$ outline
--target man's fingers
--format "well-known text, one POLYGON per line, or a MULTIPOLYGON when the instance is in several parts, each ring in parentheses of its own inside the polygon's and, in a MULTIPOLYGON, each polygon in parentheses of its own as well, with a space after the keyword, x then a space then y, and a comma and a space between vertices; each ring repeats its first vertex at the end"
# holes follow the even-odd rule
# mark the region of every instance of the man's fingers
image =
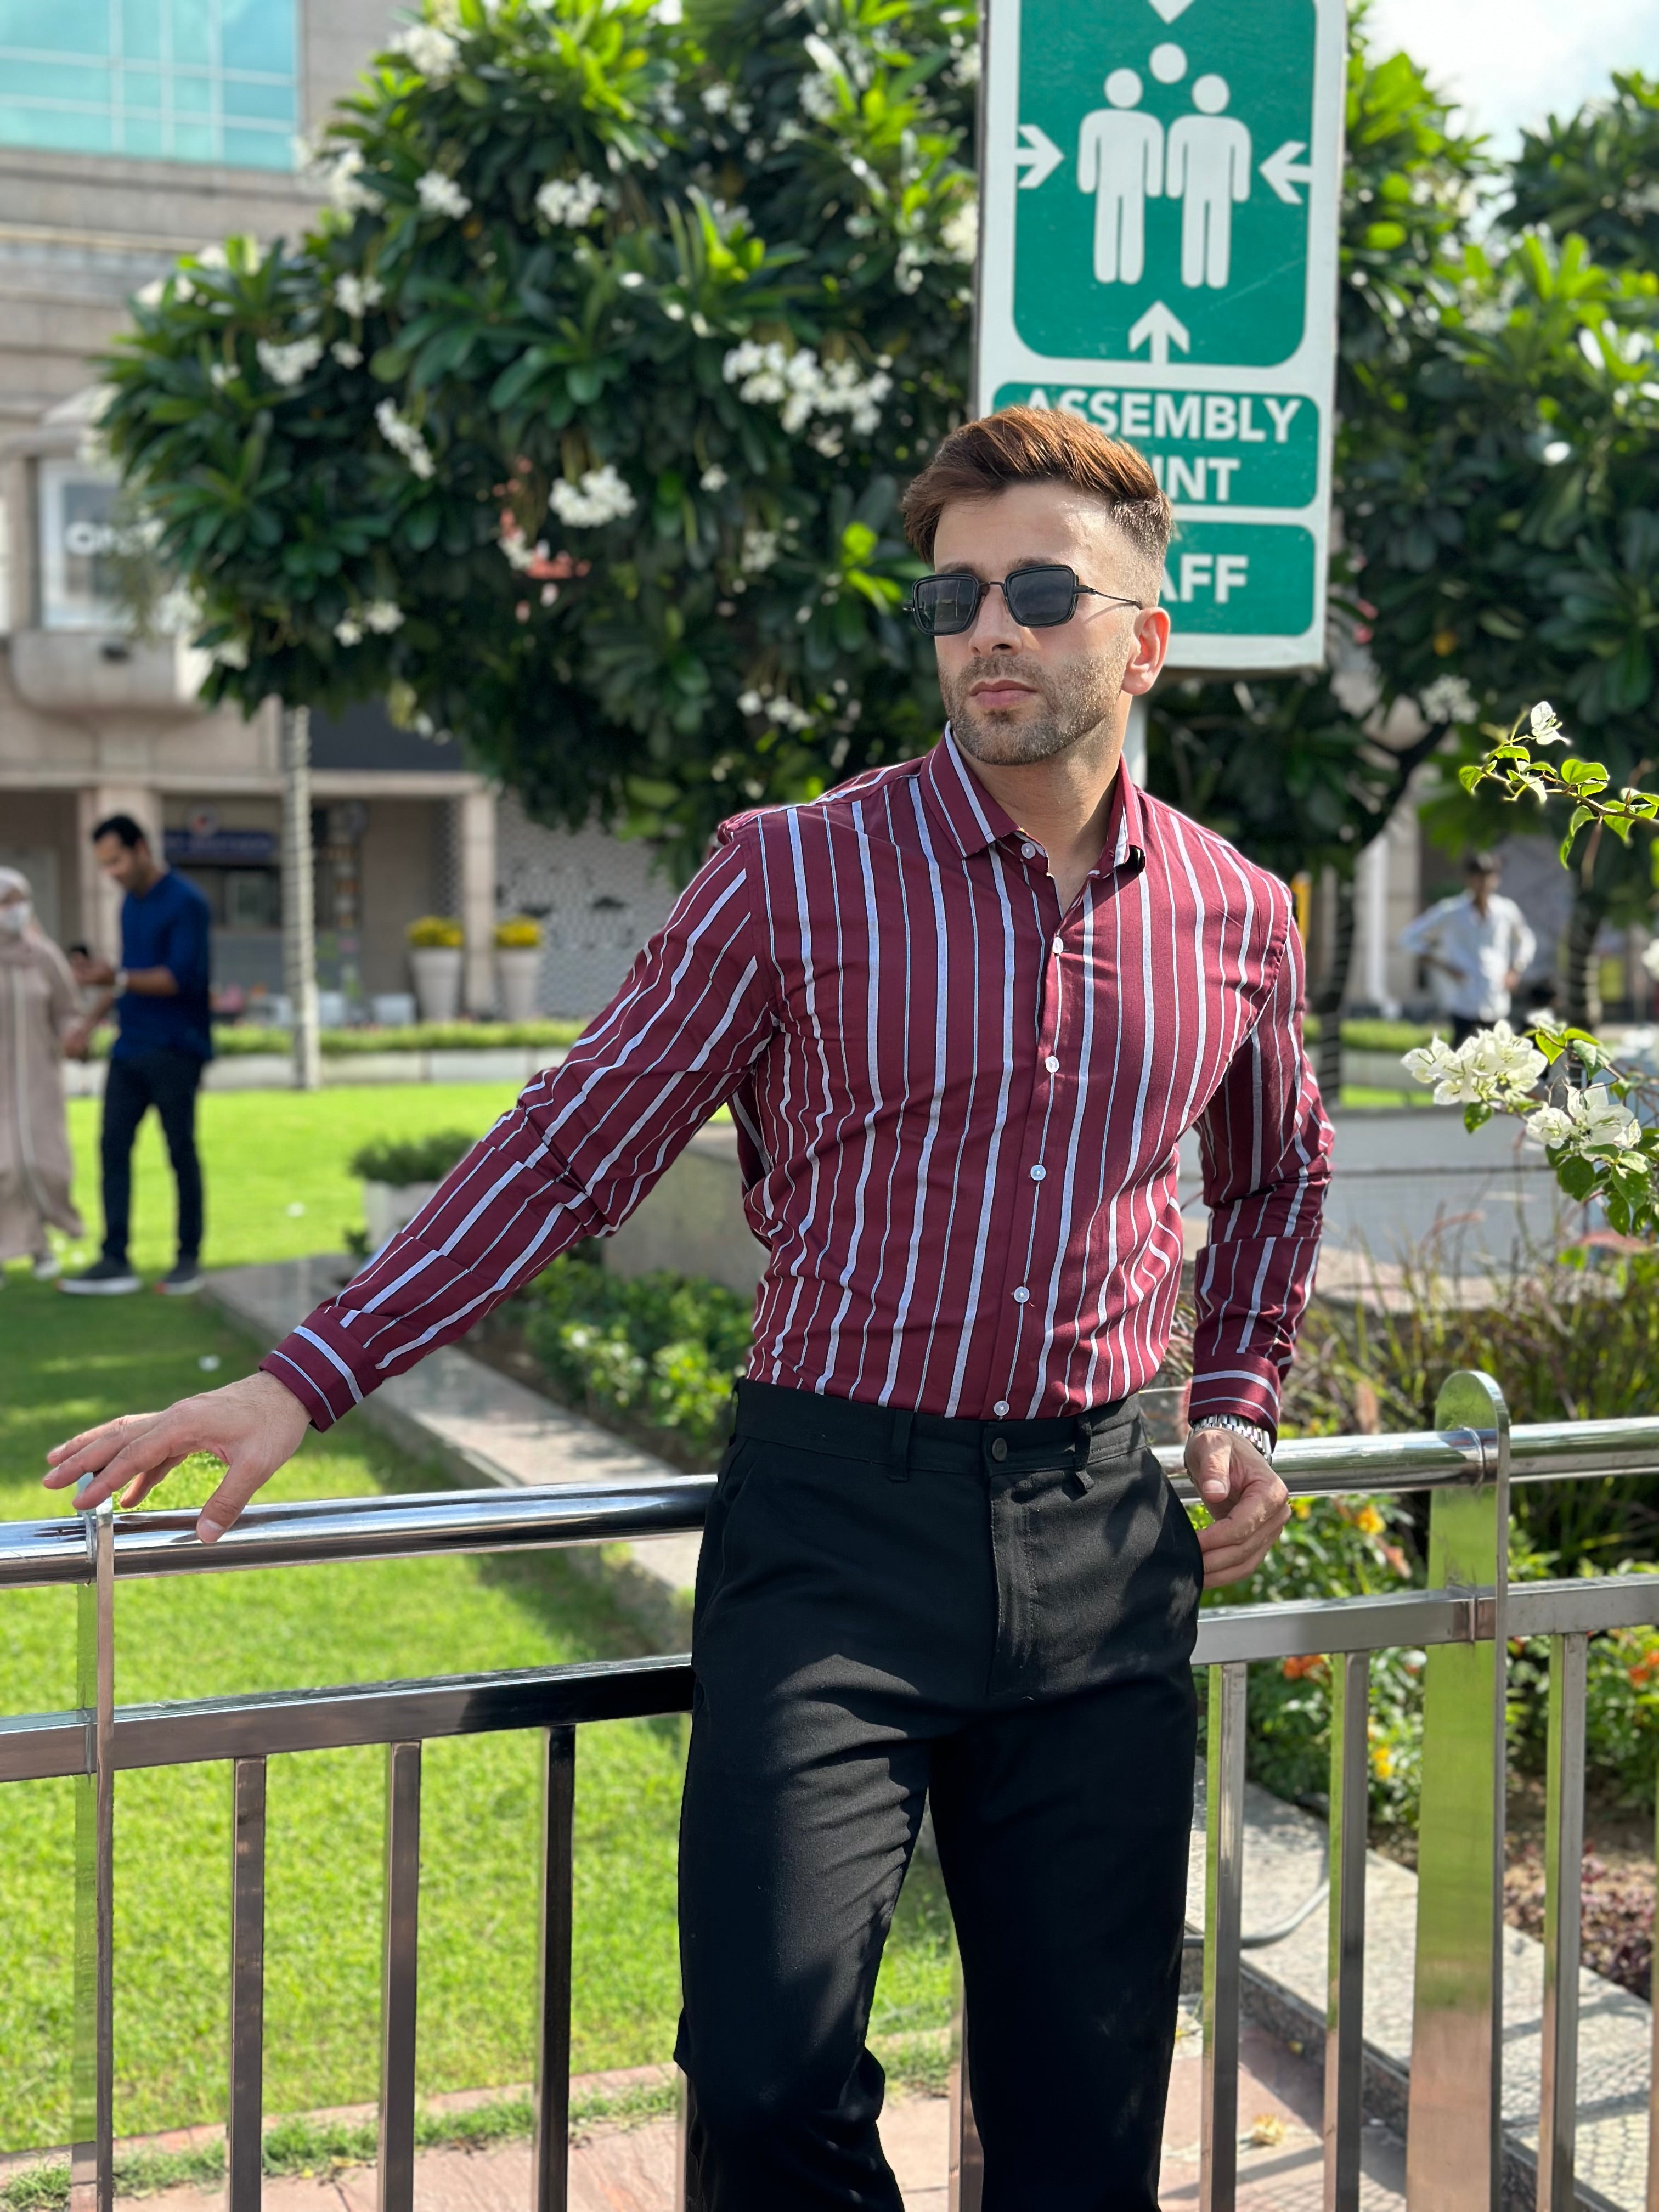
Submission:
POLYGON ((260 1486, 275 1469, 264 1455, 246 1454, 228 1465, 225 1474, 200 1511, 196 1533, 203 1544, 212 1544, 235 1522, 260 1486))
POLYGON ((59 1488, 106 1462, 111 1454, 145 1426, 164 1418, 160 1413, 148 1413, 116 1417, 49 1449, 46 1455, 48 1467, 54 1471, 43 1479, 48 1487, 59 1488), (72 1458, 77 1463, 72 1473, 68 1463, 72 1458))
POLYGON ((1212 1507, 1224 1503, 1231 1492, 1231 1438, 1226 1432, 1199 1431, 1190 1441, 1186 1456, 1188 1471, 1206 1506, 1212 1507))
MULTIPOLYGON (((90 1469, 92 1478, 75 1499, 78 1510, 91 1510, 139 1478, 153 1475, 155 1480, 198 1447, 198 1442, 173 1413, 152 1421, 112 1456, 90 1469)), ((76 1462, 70 1461, 57 1470, 49 1480, 52 1487, 60 1487, 76 1462)))
POLYGON ((144 1473, 128 1486, 117 1502, 123 1510, 133 1510, 189 1455, 179 1455, 144 1473))

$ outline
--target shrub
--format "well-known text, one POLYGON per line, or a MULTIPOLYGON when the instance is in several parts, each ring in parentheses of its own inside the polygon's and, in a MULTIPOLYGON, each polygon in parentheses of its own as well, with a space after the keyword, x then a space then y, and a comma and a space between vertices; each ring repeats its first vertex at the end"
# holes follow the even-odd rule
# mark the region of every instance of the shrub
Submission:
POLYGON ((477 1133, 453 1129, 407 1139, 376 1139, 361 1147, 349 1160, 349 1170, 363 1179, 398 1187, 441 1181, 477 1141, 477 1133))
POLYGON ((539 924, 530 917, 516 917, 497 922, 494 933, 495 945, 501 949, 535 949, 540 945, 543 933, 539 924))
POLYGON ((732 1384, 748 1359, 751 1324, 750 1302, 705 1279, 657 1272, 627 1282, 605 1272, 592 1248, 556 1259, 525 1295, 526 1339, 561 1396, 609 1424, 660 1432, 656 1440, 677 1459, 708 1466, 728 1433, 732 1384))

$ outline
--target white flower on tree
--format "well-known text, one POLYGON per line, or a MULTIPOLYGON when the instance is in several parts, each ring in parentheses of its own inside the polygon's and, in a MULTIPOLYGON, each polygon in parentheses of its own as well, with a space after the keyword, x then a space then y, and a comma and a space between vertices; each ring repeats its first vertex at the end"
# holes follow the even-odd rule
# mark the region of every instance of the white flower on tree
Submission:
POLYGON ((216 390, 223 390, 240 375, 239 364, 222 361, 210 365, 209 373, 210 380, 216 390))
POLYGON ((389 635, 402 626, 405 619, 403 611, 394 601, 378 599, 366 602, 362 610, 362 620, 367 630, 381 635, 389 635))
POLYGON ((246 639, 233 636, 222 641, 212 649, 211 659, 218 665, 237 671, 246 670, 249 660, 249 647, 246 639))
POLYGON ((1470 684, 1461 676, 1449 672, 1437 678, 1425 687, 1419 696, 1419 705, 1425 720, 1431 724, 1441 722, 1464 725, 1475 721, 1479 705, 1470 684))
POLYGON ((561 477, 552 484, 549 507, 569 527, 597 527, 633 514, 637 502, 630 488, 612 465, 608 463, 584 473, 578 483, 561 477))
POLYGON ((286 389, 297 386, 319 362, 324 350, 322 339, 309 336, 284 343, 262 338, 256 343, 256 356, 261 368, 275 384, 286 389))
POLYGON ((351 647, 361 643, 364 633, 361 622, 356 617, 348 614, 341 618, 334 626, 333 635, 342 646, 351 647))
POLYGON ((779 552, 778 533, 757 526, 749 526, 744 532, 740 560, 743 569, 749 574, 763 573, 775 564, 779 552))
POLYGON ((361 366, 363 357, 362 348, 349 341, 340 340, 334 343, 329 349, 332 357, 341 367, 349 369, 361 366))
POLYGON ((826 125, 835 121, 842 111, 841 85, 844 81, 836 75, 816 70, 803 76, 799 85, 798 97, 802 111, 813 121, 826 125))
POLYGON ((461 54, 458 41, 447 32, 430 23, 417 23, 410 27, 392 41, 392 50, 402 54, 417 73, 435 85, 445 82, 456 73, 461 54))
POLYGON ((419 427, 400 414, 393 402, 387 398, 377 405, 374 420, 386 443, 404 456, 413 473, 421 479, 428 479, 435 473, 433 457, 419 427))
POLYGON ((717 493, 725 488, 728 481, 727 472, 718 464, 712 464, 702 471, 699 480, 701 489, 708 493, 717 493))
POLYGON ((326 186, 328 199, 337 211, 347 215, 379 212, 385 206, 384 195, 362 180, 363 160, 361 149, 352 145, 338 155, 330 168, 326 186))
POLYGON ((978 208, 976 201, 969 199, 961 203, 940 227, 940 242, 945 252, 958 263, 971 264, 975 258, 978 237, 978 208))
POLYGON ((443 172, 434 169, 425 173, 416 180, 416 195, 421 208, 425 213, 459 220, 470 211, 472 203, 453 179, 443 172))
POLYGON ((368 309, 379 304, 384 297, 384 287, 378 279, 346 271, 335 279, 333 295, 336 304, 348 315, 360 319, 368 309))
POLYGON ((574 179, 550 179, 540 187, 535 197, 535 206, 549 224, 578 228, 588 224, 608 198, 605 186, 585 172, 574 179))
POLYGON ((873 434, 880 422, 880 403, 891 390, 891 379, 883 369, 862 378, 857 362, 845 359, 824 364, 811 349, 799 346, 791 354, 777 340, 763 343, 750 338, 726 353, 722 371, 725 382, 738 385, 738 397, 745 402, 779 404, 784 429, 793 434, 803 429, 812 416, 847 415, 854 431, 866 436, 873 434))
POLYGON ((1626 1151, 1640 1144, 1641 1126, 1635 1114, 1627 1106, 1612 1098, 1607 1085, 1597 1084, 1582 1091, 1566 1091, 1562 1107, 1542 1107, 1526 1121, 1527 1136, 1550 1149, 1567 1148, 1577 1153, 1626 1151))
POLYGON ((1544 1073, 1548 1063, 1545 1055, 1524 1036, 1516 1035, 1507 1020, 1501 1020, 1476 1032, 1462 1048, 1462 1056, 1477 1074, 1501 1088, 1529 1091, 1544 1073))

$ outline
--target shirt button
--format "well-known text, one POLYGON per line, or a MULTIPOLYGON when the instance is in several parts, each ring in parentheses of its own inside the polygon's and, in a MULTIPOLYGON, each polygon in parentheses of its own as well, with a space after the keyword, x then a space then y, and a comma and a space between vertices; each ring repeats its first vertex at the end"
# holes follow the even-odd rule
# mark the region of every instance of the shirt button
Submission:
POLYGON ((1056 956, 1064 952, 1064 939, 1057 935, 1052 941, 1052 948, 1056 956))
POLYGON ((1022 842, 1020 848, 1022 857, 1029 860, 1036 856, 1036 849, 1035 844, 1030 842, 1022 842))
POLYGON ((998 1401, 994 1407, 994 1414, 1000 1419, 1006 1417, 1010 1410, 1009 1402, 1005 1401, 998 1401))
POLYGON ((1030 1179, 1034 1182, 1039 1182, 1046 1177, 1046 1168, 1040 1164, 1033 1166, 1030 1170, 1030 1179))
POLYGON ((1027 1286, 1022 1285, 1015 1289, 1012 1295, 1015 1302, 1023 1305, 1029 1301, 1030 1294, 1027 1286))
POLYGON ((1051 1054, 1046 1057, 1044 1063, 1045 1069, 1052 1074, 1059 1072, 1060 1063, 1056 1056, 1051 1054))

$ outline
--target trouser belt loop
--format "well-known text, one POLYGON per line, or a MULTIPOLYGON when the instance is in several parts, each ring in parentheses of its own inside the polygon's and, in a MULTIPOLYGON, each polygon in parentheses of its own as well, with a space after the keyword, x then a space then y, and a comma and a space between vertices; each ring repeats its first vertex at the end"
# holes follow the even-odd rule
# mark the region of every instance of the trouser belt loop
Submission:
POLYGON ((913 1414, 909 1410, 895 1413, 890 1436, 888 1478, 895 1482, 908 1480, 908 1456, 913 1414))
POLYGON ((1079 1417, 1075 1423, 1072 1449, 1073 1478, 1080 1495, 1093 1487, 1093 1479, 1088 1468, 1091 1452, 1093 1431, 1086 1417, 1079 1417))

